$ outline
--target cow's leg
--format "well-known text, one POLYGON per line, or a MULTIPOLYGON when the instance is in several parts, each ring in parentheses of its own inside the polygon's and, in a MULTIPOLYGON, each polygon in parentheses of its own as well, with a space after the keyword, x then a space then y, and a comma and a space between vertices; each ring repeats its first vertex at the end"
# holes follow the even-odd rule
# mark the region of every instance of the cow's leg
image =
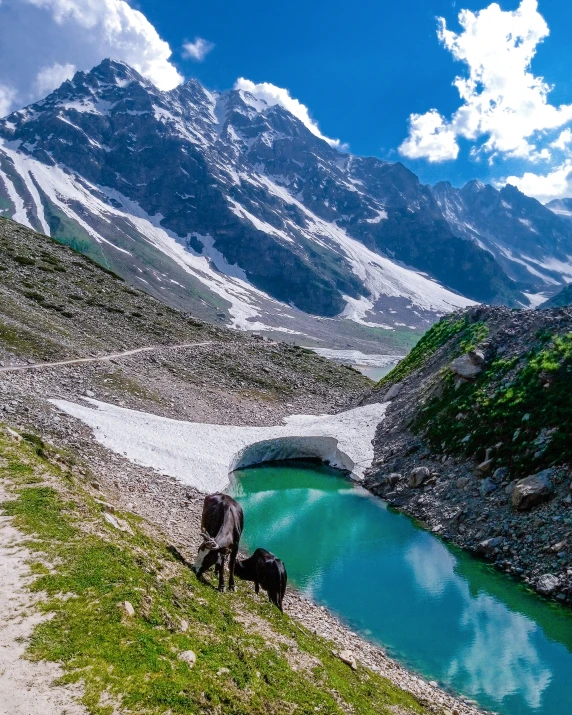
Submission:
POLYGON ((223 593, 225 589, 224 582, 224 577, 225 563, 226 555, 222 554, 219 569, 219 583, 218 590, 223 593))
POLYGON ((229 591, 235 591, 234 575, 235 567, 236 560, 238 552, 238 548, 233 548, 230 555, 229 562, 229 591))
POLYGON ((259 588, 260 588, 258 581, 255 581, 255 592, 258 596, 259 592, 259 588))

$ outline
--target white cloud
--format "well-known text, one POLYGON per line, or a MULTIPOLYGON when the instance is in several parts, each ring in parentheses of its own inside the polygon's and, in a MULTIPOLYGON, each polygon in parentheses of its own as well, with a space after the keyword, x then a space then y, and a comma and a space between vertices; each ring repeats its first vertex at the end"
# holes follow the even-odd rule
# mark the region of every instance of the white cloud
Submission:
POLYGON ((346 147, 341 143, 339 139, 331 139, 322 134, 317 124, 311 117, 308 108, 298 100, 292 97, 287 89, 278 87, 270 83, 255 83, 250 80, 240 77, 236 82, 234 88, 246 91, 253 95, 257 98, 266 102, 269 106, 280 105, 296 117, 316 136, 324 140, 334 148, 342 149, 346 147))
POLYGON ((12 107, 17 95, 16 90, 8 85, 0 84, 0 118, 6 116, 10 111, 11 107, 12 107))
POLYGON ((61 85, 66 79, 71 79, 76 71, 76 66, 68 62, 64 65, 56 63, 43 68, 38 72, 35 83, 35 88, 39 96, 43 96, 61 85))
MULTIPOLYGON (((170 61, 171 49, 143 14, 129 5, 125 0, 4 0, 0 6, 0 85, 9 84, 16 91, 19 105, 37 100, 69 75, 72 66, 87 71, 107 57, 124 61, 162 89, 171 89, 182 81, 182 77, 170 61)), ((16 99, 12 96, 12 109, 16 99)))
POLYGON ((438 162, 456 159, 459 152, 455 132, 447 125, 445 119, 434 109, 423 115, 413 113, 410 117, 410 124, 409 135, 400 148, 400 152, 410 158, 426 158, 431 162, 438 162))
POLYGON ((566 159, 562 164, 548 171, 544 174, 537 174, 530 172, 526 172, 520 177, 514 176, 510 176, 498 183, 502 185, 509 183, 517 187, 522 192, 539 200, 540 202, 545 203, 553 199, 566 198, 572 197, 572 159, 566 159))
POLYGON ((214 49, 215 45, 211 42, 197 36, 194 41, 184 43, 182 53, 183 57, 191 59, 200 62, 202 62, 208 53, 209 53, 214 49))
POLYGON ((448 29, 443 18, 439 19, 438 37, 455 59, 468 65, 468 76, 458 76, 454 81, 463 103, 450 119, 435 127, 433 111, 423 115, 411 115, 411 136, 399 147, 402 153, 413 158, 424 156, 432 161, 441 161, 455 157, 450 144, 459 136, 475 142, 485 138, 484 144, 475 149, 493 156, 500 155, 538 160, 551 158, 548 149, 539 150, 537 143, 547 131, 560 128, 572 120, 572 105, 555 106, 549 103, 548 96, 551 88, 543 79, 532 74, 530 66, 538 45, 549 35, 549 28, 539 12, 537 0, 523 0, 516 11, 503 11, 496 2, 478 12, 462 10, 458 16, 462 31, 458 34, 448 29), (449 152, 435 138, 435 132, 444 140, 449 152))
POLYGON ((572 132, 569 127, 561 132, 557 139, 550 144, 550 146, 556 149, 562 150, 566 150, 572 142, 572 132))

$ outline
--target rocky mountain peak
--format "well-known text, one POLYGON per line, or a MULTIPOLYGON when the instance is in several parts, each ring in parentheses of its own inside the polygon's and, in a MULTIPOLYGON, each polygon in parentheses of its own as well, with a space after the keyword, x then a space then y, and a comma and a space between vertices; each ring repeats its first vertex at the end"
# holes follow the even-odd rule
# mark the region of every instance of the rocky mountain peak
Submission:
MULTIPOLYGON (((460 191, 445 183, 431 189, 402 164, 342 153, 314 134, 284 107, 270 104, 243 90, 211 92, 194 79, 163 93, 126 64, 107 59, 88 73, 80 72, 44 100, 0 122, 0 209, 45 232, 70 238, 79 231, 83 243, 117 269, 162 296, 175 296, 178 306, 192 294, 226 316, 228 310, 235 325, 248 326, 260 311, 296 311, 388 328, 427 326, 435 316, 472 300, 521 304, 526 301, 511 278, 523 279, 517 271, 508 277, 506 255, 517 249, 508 242, 515 228, 535 242, 541 224, 525 225, 526 217, 503 213, 502 248, 491 249, 493 229, 498 223, 499 191, 472 181, 460 191)), ((563 243, 561 220, 546 208, 544 213, 554 221, 545 245, 563 243)), ((529 271, 532 287, 537 277, 529 271)))

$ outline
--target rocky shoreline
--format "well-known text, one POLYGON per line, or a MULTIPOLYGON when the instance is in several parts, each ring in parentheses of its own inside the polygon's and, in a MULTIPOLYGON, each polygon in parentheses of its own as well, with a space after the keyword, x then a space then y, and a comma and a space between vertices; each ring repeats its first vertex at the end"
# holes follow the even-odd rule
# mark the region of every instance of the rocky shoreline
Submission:
MULTIPOLYGON (((369 400, 391 400, 384 421, 379 425, 374 442, 375 459, 366 475, 364 485, 395 508, 418 520, 427 528, 446 540, 491 562, 499 569, 519 579, 543 596, 568 606, 572 605, 572 470, 565 460, 542 462, 551 438, 568 428, 564 418, 559 428, 530 427, 532 410, 509 406, 516 412, 517 428, 509 435, 515 447, 494 441, 494 423, 481 429, 490 443, 479 444, 473 457, 463 445, 474 438, 477 406, 465 397, 462 408, 447 407, 445 398, 455 400, 460 387, 476 385, 481 373, 484 381, 478 400, 493 402, 500 390, 507 390, 519 380, 518 370, 526 367, 535 347, 539 351, 551 345, 550 335, 567 335, 572 325, 572 311, 512 311, 501 308, 479 308, 468 314, 470 329, 488 336, 471 352, 456 358, 463 334, 442 345, 417 369, 398 383, 389 382, 368 396, 369 400), (499 383, 487 383, 487 367, 494 376, 501 360, 515 366, 499 383), (455 434, 458 441, 436 445, 432 436, 438 429, 440 434, 455 434), (513 450, 521 461, 510 462, 513 450), (524 433, 527 441, 520 442, 524 433)), ((555 389, 555 378, 547 371, 538 373, 544 395, 555 389)))

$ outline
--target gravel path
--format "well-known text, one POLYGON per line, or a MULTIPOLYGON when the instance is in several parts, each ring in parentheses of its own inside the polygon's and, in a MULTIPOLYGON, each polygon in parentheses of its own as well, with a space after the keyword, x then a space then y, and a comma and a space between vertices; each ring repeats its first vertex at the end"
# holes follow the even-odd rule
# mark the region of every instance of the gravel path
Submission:
POLYGON ((76 365, 85 363, 102 362, 110 361, 135 355, 140 353, 158 351, 163 351, 171 349, 181 349, 206 346, 212 344, 212 340, 211 341, 199 342, 167 346, 147 346, 116 353, 109 354, 101 356, 85 358, 79 358, 54 362, 50 362, 34 363, 26 365, 0 367, 0 372, 15 372, 45 368, 50 368, 64 366, 76 365))
MULTIPOLYGON (((44 661, 33 662, 24 658, 27 642, 36 626, 48 617, 40 613, 35 607, 38 598, 25 588, 31 577, 28 562, 33 556, 22 544, 24 536, 13 527, 10 517, 0 517, 0 715, 86 715, 86 710, 76 700, 77 691, 70 687, 54 686, 53 682, 63 674, 58 665, 44 661)), ((9 499, 0 481, 0 502, 9 499)))

